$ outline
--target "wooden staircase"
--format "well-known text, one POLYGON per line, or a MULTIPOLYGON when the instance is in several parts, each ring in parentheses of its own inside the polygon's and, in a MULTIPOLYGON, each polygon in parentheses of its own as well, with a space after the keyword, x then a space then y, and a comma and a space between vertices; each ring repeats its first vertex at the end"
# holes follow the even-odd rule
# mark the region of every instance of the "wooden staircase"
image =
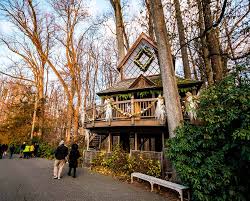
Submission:
POLYGON ((90 137, 89 144, 89 148, 98 149, 100 149, 101 144, 107 137, 108 136, 93 134, 91 134, 90 137))

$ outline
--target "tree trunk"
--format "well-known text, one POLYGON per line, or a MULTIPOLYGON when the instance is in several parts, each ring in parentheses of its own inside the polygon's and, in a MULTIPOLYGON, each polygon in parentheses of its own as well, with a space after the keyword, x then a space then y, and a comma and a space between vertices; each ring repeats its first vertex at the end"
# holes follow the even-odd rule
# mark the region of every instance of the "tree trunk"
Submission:
POLYGON ((41 137, 43 136, 44 118, 45 108, 44 89, 44 64, 43 67, 41 69, 40 75, 38 79, 39 79, 38 82, 38 98, 39 102, 38 106, 39 112, 38 118, 39 130, 38 132, 41 137))
POLYGON ((161 70, 162 81, 163 87, 163 93, 165 100, 166 107, 167 113, 167 118, 169 134, 170 138, 175 137, 174 131, 180 124, 183 120, 180 101, 174 69, 171 52, 171 47, 170 47, 168 35, 164 18, 163 8, 162 5, 161 0, 150 0, 150 6, 152 13, 153 20, 154 24, 159 56, 159 62, 161 70))
POLYGON ((213 78, 213 74, 210 60, 209 59, 209 52, 208 50, 205 36, 202 36, 205 30, 204 27, 205 26, 204 24, 202 8, 202 5, 200 0, 196 0, 198 6, 199 16, 198 21, 198 25, 200 30, 201 40, 201 47, 202 57, 204 61, 206 77, 207 79, 208 85, 212 85, 214 82, 213 78))
POLYGON ((32 140, 34 136, 33 137, 35 125, 37 112, 38 98, 38 94, 36 94, 34 108, 33 116, 32 121, 31 133, 30 138, 32 140))
POLYGON ((211 0, 202 0, 203 11, 203 15, 205 26, 205 30, 210 30, 206 32, 206 40, 208 48, 209 54, 209 56, 211 60, 211 64, 213 71, 213 76, 214 82, 219 82, 223 77, 223 73, 222 60, 220 50, 220 46, 219 41, 216 34, 216 30, 212 28, 211 30, 213 23, 210 4, 211 2, 211 0))
POLYGON ((68 143, 72 140, 71 135, 72 121, 74 109, 73 111, 73 100, 71 96, 69 97, 68 98, 67 114, 67 122, 65 138, 66 138, 66 142, 68 143))
POLYGON ((145 2, 147 10, 148 27, 148 33, 152 40, 155 40, 154 30, 152 17, 152 13, 150 9, 150 4, 149 0, 145 0, 145 2))
POLYGON ((195 67, 196 65, 194 59, 194 55, 193 55, 190 47, 188 47, 189 52, 191 60, 192 65, 193 73, 195 80, 198 80, 198 77, 197 72, 195 67))
POLYGON ((191 79, 191 72, 189 64, 188 55, 186 44, 186 41, 184 28, 182 16, 180 8, 180 4, 179 0, 174 0, 174 1, 176 16, 178 31, 179 38, 181 50, 182 60, 183 61, 184 75, 186 79, 191 79))
POLYGON ((115 13, 116 29, 117 46, 118 48, 118 62, 119 62, 123 59, 125 55, 124 42, 124 36, 123 32, 124 28, 122 16, 121 6, 120 4, 120 0, 110 0, 110 1, 115 13))

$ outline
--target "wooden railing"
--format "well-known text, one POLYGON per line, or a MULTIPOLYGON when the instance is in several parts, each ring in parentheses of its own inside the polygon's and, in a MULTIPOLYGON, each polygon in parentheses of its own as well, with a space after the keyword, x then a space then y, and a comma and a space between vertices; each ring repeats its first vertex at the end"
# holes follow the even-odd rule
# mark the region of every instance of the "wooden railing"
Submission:
MULTIPOLYGON (((125 119, 130 119, 133 121, 134 119, 147 118, 151 118, 155 117, 156 100, 158 99, 154 98, 140 99, 135 99, 131 98, 131 100, 122 101, 112 102, 113 106, 117 106, 115 107, 118 108, 122 111, 127 113, 128 114, 137 114, 136 116, 130 117, 128 115, 124 115, 117 110, 113 108, 112 111, 112 120, 125 119), (138 114, 145 109, 150 106, 151 105, 153 106, 141 114, 138 114)), ((85 122, 89 122, 93 121, 104 120, 105 118, 105 106, 104 104, 102 105, 97 105, 91 108, 87 109, 86 113, 85 122)))

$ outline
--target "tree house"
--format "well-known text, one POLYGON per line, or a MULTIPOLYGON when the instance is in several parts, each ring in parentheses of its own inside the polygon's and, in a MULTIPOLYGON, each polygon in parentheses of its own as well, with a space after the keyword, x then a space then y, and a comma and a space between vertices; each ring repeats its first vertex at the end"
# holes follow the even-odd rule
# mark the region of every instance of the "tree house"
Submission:
MULTIPOLYGON (((168 137, 167 121, 167 115, 163 118, 156 118, 157 105, 163 90, 162 85, 160 68, 158 60, 157 46, 149 37, 142 33, 134 43, 118 66, 121 78, 119 82, 115 84, 111 87, 97 93, 102 100, 103 105, 97 105, 87 110, 85 118, 85 127, 88 132, 88 148, 101 149, 106 149, 109 153, 115 144, 120 144, 124 150, 131 150, 152 151, 161 152, 164 147, 165 141, 168 137)), ((196 94, 203 82, 192 80, 187 80, 177 77, 177 83, 179 90, 180 98, 184 99, 186 91, 196 94)))

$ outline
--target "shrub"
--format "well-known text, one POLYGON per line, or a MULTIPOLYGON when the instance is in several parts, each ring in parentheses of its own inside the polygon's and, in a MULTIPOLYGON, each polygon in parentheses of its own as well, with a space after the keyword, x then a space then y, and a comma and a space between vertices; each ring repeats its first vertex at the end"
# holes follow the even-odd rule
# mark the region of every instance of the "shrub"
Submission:
POLYGON ((51 159, 54 158, 54 152, 56 148, 45 142, 41 142, 39 145, 38 155, 39 157, 51 159))
POLYGON ((250 200, 249 190, 250 182, 250 140, 250 90, 249 81, 239 76, 242 74, 234 73, 226 78, 217 85, 211 87, 205 91, 200 98, 200 107, 198 111, 198 117, 202 120, 203 124, 199 126, 186 123, 181 127, 176 130, 176 137, 168 141, 168 148, 167 155, 173 163, 179 176, 183 182, 191 187, 193 191, 193 200, 210 201, 250 200))
POLYGON ((103 152, 97 155, 93 160, 93 166, 97 167, 100 166, 107 168, 112 171, 114 175, 118 175, 129 176, 133 172, 139 172, 147 174, 153 176, 160 177, 161 173, 161 169, 160 162, 142 158, 142 156, 136 157, 129 157, 129 154, 122 150, 120 146, 116 146, 115 148, 114 146, 113 152, 109 155, 103 152))

